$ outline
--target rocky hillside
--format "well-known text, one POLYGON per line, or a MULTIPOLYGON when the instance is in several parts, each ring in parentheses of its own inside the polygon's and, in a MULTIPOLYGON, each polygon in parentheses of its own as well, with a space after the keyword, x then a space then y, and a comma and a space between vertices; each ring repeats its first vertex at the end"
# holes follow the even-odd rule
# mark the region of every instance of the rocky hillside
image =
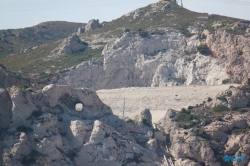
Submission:
POLYGON ((106 24, 102 27, 89 32, 80 34, 80 38, 92 45, 99 43, 105 45, 102 53, 102 57, 75 66, 58 81, 59 84, 66 84, 75 87, 85 87, 95 89, 104 89, 127 87, 169 86, 184 85, 214 85, 232 82, 237 83, 244 83, 250 77, 249 72, 249 52, 250 22, 214 15, 210 15, 195 13, 179 7, 172 3, 164 1, 159 2, 137 10, 125 15, 118 19, 106 24))
POLYGON ((97 166, 101 165, 128 166, 143 166, 162 165, 165 160, 164 156, 176 166, 221 166, 232 165, 239 166, 237 162, 232 163, 224 162, 223 155, 241 155, 245 156, 245 160, 240 165, 249 166, 250 148, 249 138, 250 132, 250 111, 249 107, 250 99, 250 87, 246 86, 237 87, 231 87, 227 90, 219 94, 213 99, 209 99, 200 104, 179 110, 171 110, 166 111, 166 115, 158 122, 157 126, 166 133, 166 141, 160 142, 154 138, 151 115, 148 109, 146 109, 134 119, 127 119, 123 120, 114 115, 109 106, 103 104, 95 92, 88 89, 74 89, 68 86, 62 85, 49 85, 38 91, 30 89, 20 88, 14 86, 10 88, 0 89, 0 156, 0 164, 12 166, 33 165, 37 166, 78 165, 97 166), (75 111, 75 103, 82 103, 83 107, 82 111, 75 111))
POLYGON ((199 53, 195 54, 197 45, 201 43, 199 36, 195 35, 187 39, 184 35, 173 29, 166 29, 164 34, 160 35, 154 35, 143 37, 133 32, 126 32, 123 36, 112 43, 106 45, 102 53, 102 57, 92 61, 83 63, 70 70, 67 75, 58 83, 63 84, 67 84, 74 87, 85 87, 97 89, 105 89, 127 87, 167 86, 186 85, 200 84, 201 85, 209 85, 222 84, 222 81, 229 78, 223 65, 217 59, 206 56, 199 53))
POLYGON ((66 38, 67 37, 73 33, 77 31, 78 27, 86 25, 87 24, 79 23, 74 23, 58 21, 53 21, 49 22, 44 22, 32 27, 20 29, 16 29, 0 30, 0 57, 5 57, 11 54, 14 54, 20 52, 24 52, 33 47, 48 43, 51 43, 60 39, 66 38))
MULTIPOLYGON (((131 12, 113 21, 100 23, 98 20, 90 20, 88 24, 73 24, 79 26, 69 33, 75 32, 79 39, 70 37, 68 31, 62 31, 66 34, 57 33, 61 38, 55 37, 51 43, 37 42, 29 47, 25 48, 20 52, 21 48, 11 56, 0 58, 0 63, 12 71, 14 75, 26 77, 39 77, 60 72, 66 68, 73 67, 83 62, 102 56, 97 60, 100 65, 96 65, 100 70, 96 74, 105 73, 99 78, 89 78, 89 74, 77 76, 79 78, 71 85, 77 87, 82 86, 99 89, 102 88, 108 88, 138 86, 162 86, 182 84, 188 85, 193 84, 221 84, 224 79, 227 83, 229 78, 234 82, 240 83, 245 81, 248 76, 248 55, 249 46, 247 45, 249 38, 249 22, 221 16, 193 12, 181 7, 170 1, 160 1, 155 3, 131 12), (67 50, 72 50, 66 54, 58 51, 63 50, 69 41, 78 44, 84 43, 88 45, 84 50, 83 47, 73 48, 67 47, 67 50), (128 61, 124 61, 121 57, 131 55, 128 61), (166 66, 171 58, 167 58, 172 54, 171 66, 166 66), (121 69, 117 66, 122 66, 122 63, 130 63, 121 69), (111 59, 116 59, 118 64, 115 66, 111 59), (122 73, 124 75, 119 78, 116 77, 122 73), (136 52, 131 49, 138 47, 136 52), (118 81, 120 85, 114 85, 118 81)), ((70 85, 72 84, 66 79, 71 79, 71 75, 67 75, 59 82, 70 85)), ((94 61, 86 62, 78 66, 77 73, 83 73, 80 68, 88 63, 93 64, 98 62, 94 61)), ((86 70, 95 70, 91 64, 86 70)), ((15 36, 12 40, 20 41, 15 36)), ((24 44, 26 39, 20 39, 24 44)))
MULTIPOLYGON (((164 156, 157 155, 153 146, 157 142, 151 140, 153 135, 150 120, 147 121, 146 125, 142 122, 142 118, 135 122, 121 120, 116 116, 112 114, 112 110, 107 106, 101 102, 95 92, 87 89, 73 89, 67 86, 50 85, 45 87, 40 91, 30 91, 14 87, 6 89, 0 89, 0 152, 1 156, 0 165, 18 166, 27 165, 45 166, 72 165, 87 165, 91 166, 98 165, 138 165, 145 166, 160 165, 164 156), (82 103, 83 107, 82 111, 75 111, 75 103, 82 103)), ((146 111, 141 117, 150 113, 146 111)))
POLYGON ((230 165, 238 166, 242 165, 246 166, 250 165, 250 123, 249 119, 250 113, 249 107, 250 99, 249 87, 231 87, 226 91, 219 94, 215 99, 211 99, 199 105, 184 108, 180 111, 168 110, 166 116, 159 122, 159 126, 169 134, 169 140, 170 153, 175 161, 175 166, 218 166, 232 166, 230 165), (241 156, 241 155, 245 157, 244 161, 238 162, 226 162, 223 158, 225 155, 232 156, 232 155, 241 156))

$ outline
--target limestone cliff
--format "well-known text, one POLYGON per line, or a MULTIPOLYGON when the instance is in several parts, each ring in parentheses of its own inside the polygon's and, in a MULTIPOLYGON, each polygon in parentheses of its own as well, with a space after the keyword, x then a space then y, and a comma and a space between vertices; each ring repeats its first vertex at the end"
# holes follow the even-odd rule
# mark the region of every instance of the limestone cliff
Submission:
POLYGON ((58 83, 61 84, 66 84, 75 87, 84 87, 96 89, 131 87, 166 86, 185 85, 194 85, 198 84, 203 85, 209 85, 222 84, 222 80, 227 79, 228 77, 224 64, 220 63, 217 59, 197 53, 196 53, 196 46, 200 44, 200 39, 198 35, 187 38, 176 30, 171 29, 167 29, 164 35, 151 35, 147 37, 143 37, 133 32, 124 33, 122 37, 113 42, 106 45, 102 53, 103 57, 91 61, 82 63, 69 71, 58 83))

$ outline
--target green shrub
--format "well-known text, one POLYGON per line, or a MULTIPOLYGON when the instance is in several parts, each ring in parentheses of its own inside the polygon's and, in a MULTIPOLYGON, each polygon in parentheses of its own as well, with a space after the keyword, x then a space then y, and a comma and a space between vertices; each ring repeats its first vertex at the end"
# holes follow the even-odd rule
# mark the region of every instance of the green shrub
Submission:
POLYGON ((203 130, 198 129, 194 131, 195 135, 200 137, 204 139, 209 139, 209 135, 203 130))
POLYGON ((16 131, 21 132, 28 133, 33 131, 33 129, 29 127, 22 125, 18 126, 18 128, 17 126, 16 131))
POLYGON ((246 31, 241 29, 235 29, 237 28, 233 29, 226 29, 226 32, 231 34, 238 35, 244 35, 246 31))
POLYGON ((147 119, 143 118, 142 120, 143 124, 149 127, 151 127, 151 125, 149 121, 147 119))
POLYGON ((211 109, 215 112, 220 112, 227 111, 230 109, 226 106, 222 105, 219 105, 214 107, 211 109))
POLYGON ((74 159, 76 156, 77 155, 75 151, 71 150, 69 150, 66 156, 70 158, 71 161, 74 161, 74 159))
POLYGON ((247 83, 249 87, 250 85, 250 78, 246 79, 249 81, 247 83))
POLYGON ((44 114, 43 111, 39 110, 40 111, 34 111, 31 116, 35 116, 33 117, 37 118, 43 115, 44 114))
POLYGON ((204 34, 202 34, 201 37, 201 39, 206 39, 208 37, 204 34))
POLYGON ((139 35, 144 38, 148 37, 149 35, 147 31, 139 31, 139 35))
POLYGON ((179 29, 180 33, 184 34, 185 37, 191 37, 192 35, 188 29, 186 28, 179 28, 178 31, 179 29))
POLYGON ((170 116, 169 114, 169 118, 171 118, 171 119, 175 117, 172 113, 170 116))
POLYGON ((188 135, 188 132, 185 131, 184 134, 187 135, 188 135))
POLYGON ((19 87, 17 88, 24 89, 28 89, 30 86, 26 84, 22 84, 17 86, 19 87))
POLYGON ((206 26, 205 30, 206 28, 208 30, 210 34, 214 34, 215 32, 216 31, 214 27, 210 26, 206 26))
POLYGON ((219 121, 223 121, 222 117, 220 116, 219 116, 215 118, 217 119, 215 120, 219 121))
POLYGON ((249 111, 246 109, 241 109, 238 111, 242 114, 246 113, 247 112, 249 111))
POLYGON ((63 122, 63 118, 61 117, 59 117, 58 120, 59 122, 63 122))
POLYGON ((141 158, 142 154, 141 153, 137 154, 139 153, 134 153, 133 161, 137 163, 137 164, 141 162, 141 158))
POLYGON ((37 159, 39 158, 40 160, 42 159, 38 156, 42 156, 41 155, 38 151, 32 150, 31 153, 23 157, 21 161, 22 165, 37 165, 36 160, 37 159))
POLYGON ((205 119, 205 125, 207 125, 213 122, 212 121, 211 119, 210 119, 205 119))
POLYGON ((130 32, 130 29, 129 28, 125 28, 124 32, 130 32))
POLYGON ((176 121, 181 122, 188 122, 192 120, 193 120, 193 116, 189 115, 191 114, 183 113, 179 113, 175 118, 176 121))
POLYGON ((231 80, 229 79, 224 79, 223 81, 222 79, 222 84, 226 84, 230 83, 231 80))
POLYGON ((127 123, 133 123, 133 120, 129 118, 129 119, 126 120, 127 123))
POLYGON ((208 55, 212 54, 211 50, 210 49, 207 45, 206 42, 205 44, 201 44, 198 46, 197 47, 197 51, 204 55, 208 55))
POLYGON ((212 101, 212 98, 210 97, 208 97, 207 101, 210 102, 212 101))
POLYGON ((238 50, 237 53, 237 55, 243 55, 243 51, 242 50, 238 50))
POLYGON ((165 31, 157 30, 154 31, 149 34, 154 35, 161 35, 165 34, 165 31))
POLYGON ((188 109, 189 110, 193 109, 193 106, 189 106, 188 109))
POLYGON ((66 135, 66 132, 62 131, 59 131, 59 134, 63 137, 67 136, 66 135))
POLYGON ((39 75, 39 77, 45 77, 49 75, 45 72, 40 72, 39 75))

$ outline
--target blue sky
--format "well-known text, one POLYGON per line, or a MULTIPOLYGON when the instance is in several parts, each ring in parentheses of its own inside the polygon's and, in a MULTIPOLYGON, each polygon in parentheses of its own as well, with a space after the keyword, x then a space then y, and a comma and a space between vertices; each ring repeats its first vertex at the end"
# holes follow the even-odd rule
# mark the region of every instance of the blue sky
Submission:
MULTIPOLYGON (((110 21, 119 17, 133 10, 147 5, 151 3, 157 2, 159 0, 107 0, 103 1, 99 0, 71 0, 69 1, 61 0, 2 0, 0 2, 0 29, 11 29, 22 28, 32 26, 42 22, 49 21, 58 21, 83 22, 87 22, 91 19, 98 19, 102 22, 103 21, 110 21)), ((246 19, 250 20, 250 0, 183 0, 184 6, 185 7, 191 10, 199 12, 203 12, 213 14, 219 14, 239 18, 246 19)))

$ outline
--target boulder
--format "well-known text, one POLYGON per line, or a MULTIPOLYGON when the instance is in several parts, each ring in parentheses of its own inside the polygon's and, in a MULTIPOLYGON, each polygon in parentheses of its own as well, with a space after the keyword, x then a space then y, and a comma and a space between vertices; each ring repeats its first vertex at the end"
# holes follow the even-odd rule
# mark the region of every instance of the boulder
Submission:
POLYGON ((220 93, 216 96, 216 100, 215 104, 218 105, 225 105, 232 109, 237 108, 247 107, 249 104, 250 100, 250 96, 248 95, 244 91, 239 89, 239 88, 234 87, 230 87, 228 90, 220 93))
POLYGON ((81 27, 79 28, 78 29, 77 34, 78 36, 83 33, 85 32, 85 27, 81 27))
POLYGON ((92 20, 91 19, 85 27, 85 31, 87 32, 93 30, 97 28, 100 28, 102 26, 99 24, 99 20, 97 19, 98 20, 93 19, 92 20))
POLYGON ((66 38, 59 47, 58 53, 56 54, 61 55, 69 55, 75 53, 76 53, 83 50, 87 47, 87 43, 84 43, 77 35, 73 35, 73 36, 66 38))
POLYGON ((156 152, 158 144, 157 145, 157 140, 155 139, 151 139, 147 142, 146 146, 147 148, 155 152, 156 152))

